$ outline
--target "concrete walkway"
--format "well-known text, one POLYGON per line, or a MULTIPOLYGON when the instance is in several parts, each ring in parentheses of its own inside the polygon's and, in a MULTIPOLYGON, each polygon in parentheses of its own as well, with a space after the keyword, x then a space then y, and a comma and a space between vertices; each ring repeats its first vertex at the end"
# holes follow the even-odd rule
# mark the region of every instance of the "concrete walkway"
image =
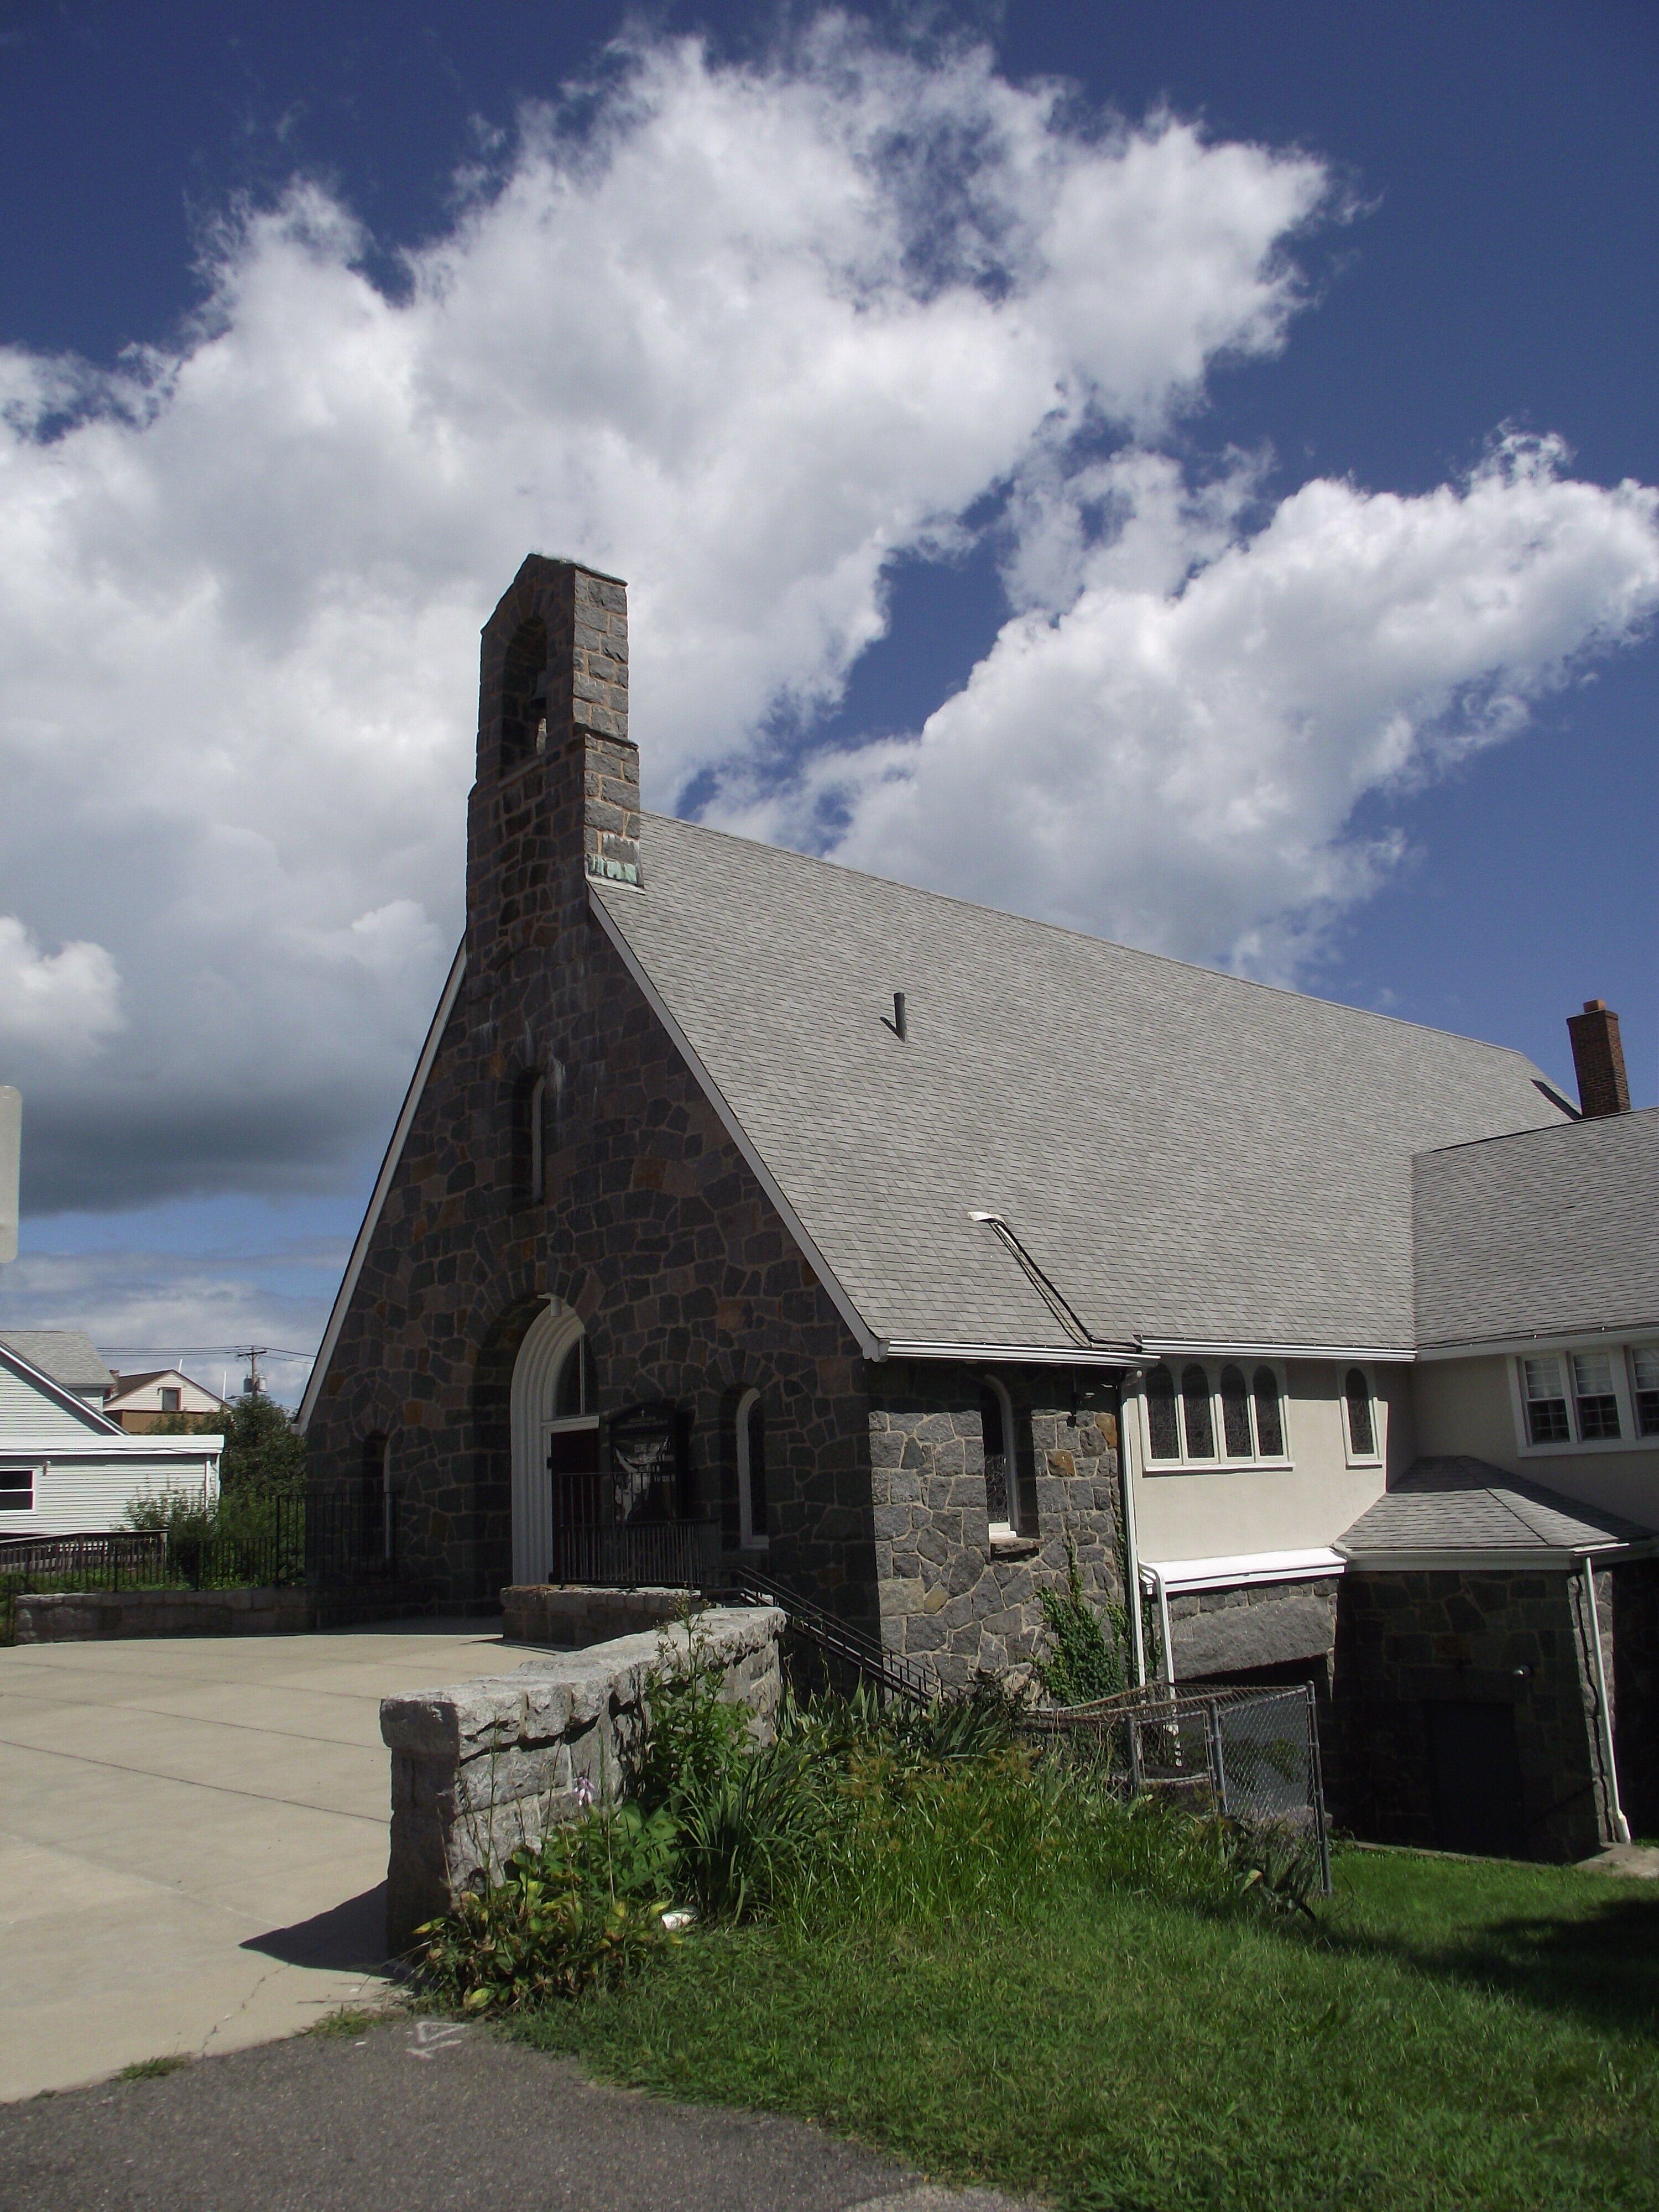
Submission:
POLYGON ((113 2084, 0 2110, 0 2204, 6 2212, 1023 2212, 994 2193, 933 2186, 883 2158, 800 2122, 763 2114, 674 2104, 588 2082, 577 2069, 462 2023, 400 2020, 354 2039, 305 2038, 194 2066, 160 2079, 113 2084))
POLYGON ((379 1991, 389 1806, 389 1758, 378 1732, 380 1697, 517 1666, 522 1649, 502 1646, 494 1624, 421 1624, 301 1637, 115 1642, 0 1649, 0 2101, 98 2080, 130 2063, 168 2054, 213 2054, 287 2035, 366 1991, 379 1991))

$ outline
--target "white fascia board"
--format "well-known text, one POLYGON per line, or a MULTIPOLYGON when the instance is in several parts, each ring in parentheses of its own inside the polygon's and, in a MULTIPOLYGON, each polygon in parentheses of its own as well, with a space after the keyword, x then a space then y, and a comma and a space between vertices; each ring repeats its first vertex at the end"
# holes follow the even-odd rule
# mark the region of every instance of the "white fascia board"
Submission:
POLYGON ((1142 1568, 1157 1571, 1170 1595, 1215 1589, 1285 1583, 1340 1576, 1348 1564, 1341 1554, 1328 1547, 1309 1549, 1164 1561, 1142 1559, 1142 1568))
POLYGON ((465 975, 465 938, 457 951, 401 1109, 328 1321, 296 1417, 296 1427, 304 1433, 315 1407, 380 1215, 465 975))
POLYGON ((1147 1358, 1188 1357, 1247 1359, 1291 1359, 1350 1362, 1413 1363, 1419 1355, 1415 1347, 1261 1341, 1258 1342, 1229 1341, 1213 1339, 1141 1338, 1141 1351, 1147 1358))
POLYGON ((191 1437, 143 1435, 117 1430, 113 1437, 89 1437, 83 1440, 54 1437, 0 1436, 0 1460, 16 1458, 45 1459, 58 1462, 76 1460, 117 1461, 128 1458, 173 1458, 184 1462, 219 1458, 225 1446, 222 1434, 191 1437))
POLYGON ((890 1358, 924 1358, 986 1364, 1014 1363, 1127 1370, 1139 1364, 1135 1352, 1071 1346, 930 1342, 895 1339, 886 1340, 885 1355, 890 1358))
POLYGON ((590 906, 607 938, 716 1112, 726 1130, 805 1257, 866 1358, 874 1361, 886 1358, 890 1347, 867 1326, 781 1188, 738 1116, 691 1044, 595 888, 590 885, 590 906))
POLYGON ((1610 1339, 1617 1340, 1659 1334, 1659 1319, 1589 1327, 1566 1332, 1527 1333, 1481 1340, 1442 1342, 1420 1347, 1418 1357, 1425 1362, 1495 1356, 1510 1356, 1524 1352, 1563 1351, 1610 1339))
POLYGON ((10 1366, 14 1371, 44 1391, 56 1404, 85 1419, 94 1435, 126 1434, 120 1425, 8 1345, 0 1342, 0 1361, 10 1366))
POLYGON ((1652 1549, 1651 1541, 1609 1540, 1576 1547, 1547 1547, 1425 1550, 1381 1549, 1370 1552, 1346 1551, 1345 1554, 1350 1571, 1366 1573, 1418 1571, 1449 1571, 1467 1572, 1566 1570, 1578 1567, 1584 1560, 1647 1556, 1652 1549))

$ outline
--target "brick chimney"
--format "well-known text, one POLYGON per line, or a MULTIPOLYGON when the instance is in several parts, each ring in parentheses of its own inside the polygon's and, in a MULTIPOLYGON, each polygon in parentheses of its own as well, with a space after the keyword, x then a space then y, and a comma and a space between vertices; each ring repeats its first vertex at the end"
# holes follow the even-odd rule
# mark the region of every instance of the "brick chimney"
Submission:
POLYGON ((1587 1119, 1628 1113, 1632 1108, 1620 1037, 1619 1017, 1600 999, 1584 1002, 1583 1011, 1567 1018, 1583 1114, 1587 1119))
POLYGON ((586 913, 587 878, 638 884, 640 815, 638 751, 628 735, 627 586, 620 580, 573 562, 531 555, 483 629, 477 778, 469 805, 467 893, 468 966, 474 975, 501 968, 529 947, 550 945, 586 913))

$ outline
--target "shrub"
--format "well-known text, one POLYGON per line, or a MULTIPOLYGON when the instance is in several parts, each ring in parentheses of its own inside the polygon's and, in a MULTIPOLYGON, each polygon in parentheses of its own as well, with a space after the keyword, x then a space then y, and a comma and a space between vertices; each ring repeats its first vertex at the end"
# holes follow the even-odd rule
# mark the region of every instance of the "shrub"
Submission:
POLYGON ((1034 1662, 1033 1674, 1052 1703, 1062 1706, 1079 1705, 1115 1694, 1126 1686, 1127 1676, 1124 1654, 1128 1620, 1124 1608, 1111 1604, 1100 1612, 1085 1598, 1074 1545, 1067 1539, 1067 1585, 1063 1592, 1045 1587, 1037 1593, 1044 1620, 1044 1646, 1034 1662))
POLYGON ((577 1822, 552 1827, 538 1849, 515 1851, 498 1881, 464 1897, 452 1914, 417 1929, 412 1960, 432 1990, 471 2011, 506 2010, 550 2002, 621 1978, 645 1954, 674 1938, 661 1925, 675 1853, 674 1824, 663 1810, 648 1815, 637 1804, 592 1810, 577 1822))

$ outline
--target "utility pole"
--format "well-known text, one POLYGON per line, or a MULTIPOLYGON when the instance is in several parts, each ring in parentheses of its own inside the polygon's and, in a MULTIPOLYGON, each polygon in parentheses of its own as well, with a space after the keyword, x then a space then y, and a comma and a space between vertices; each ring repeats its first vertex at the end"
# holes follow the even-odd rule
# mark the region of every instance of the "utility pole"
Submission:
POLYGON ((264 1392, 264 1382, 258 1369, 258 1361, 261 1356, 268 1351, 268 1347, 251 1346, 240 1349, 250 1361, 249 1373, 244 1387, 243 1396, 257 1399, 264 1392))

